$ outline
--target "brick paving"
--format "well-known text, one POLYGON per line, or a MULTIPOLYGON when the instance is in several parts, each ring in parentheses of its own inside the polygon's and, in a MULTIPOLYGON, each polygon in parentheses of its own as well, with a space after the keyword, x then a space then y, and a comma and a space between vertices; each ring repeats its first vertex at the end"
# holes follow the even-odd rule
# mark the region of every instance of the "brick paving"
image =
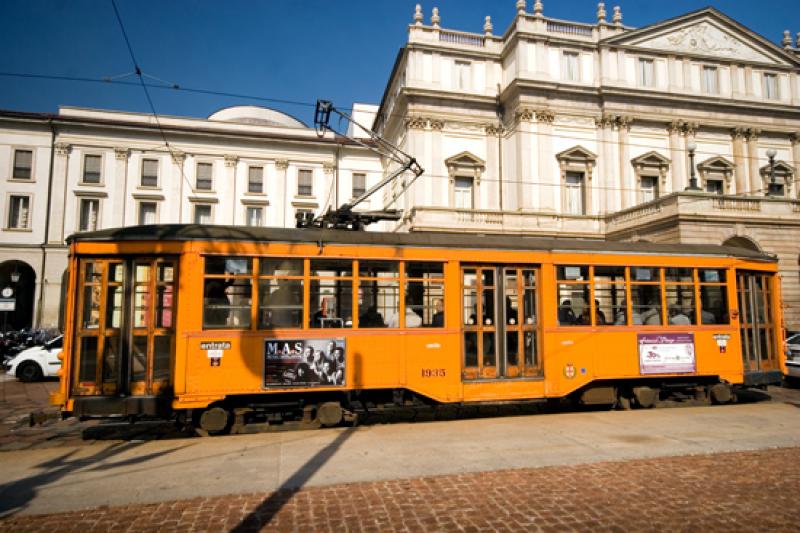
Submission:
MULTIPOLYGON (((688 456, 515 470, 340 485, 142 505, 95 509, 50 515, 11 517, 0 522, 0 531, 29 532, 92 531, 347 531, 370 532, 397 531, 542 531, 547 532, 586 531, 797 531, 800 520, 797 492, 800 487, 800 447, 696 456, 688 456)), ((191 483, 191 473, 187 471, 187 483, 191 483)))

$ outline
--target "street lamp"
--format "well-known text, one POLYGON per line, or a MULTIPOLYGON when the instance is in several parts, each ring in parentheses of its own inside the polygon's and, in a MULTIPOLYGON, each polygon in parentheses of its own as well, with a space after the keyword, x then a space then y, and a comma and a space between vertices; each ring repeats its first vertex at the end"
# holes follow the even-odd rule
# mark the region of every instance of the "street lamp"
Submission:
POLYGON ((689 186, 684 190, 689 191, 701 191, 702 189, 698 187, 696 175, 695 171, 694 156, 695 151, 698 146, 693 141, 689 141, 687 145, 689 159, 690 165, 690 175, 689 186))
POLYGON ((769 175, 770 181, 767 189, 766 196, 773 196, 775 189, 774 161, 777 153, 775 149, 770 149, 765 153, 769 159, 769 175))

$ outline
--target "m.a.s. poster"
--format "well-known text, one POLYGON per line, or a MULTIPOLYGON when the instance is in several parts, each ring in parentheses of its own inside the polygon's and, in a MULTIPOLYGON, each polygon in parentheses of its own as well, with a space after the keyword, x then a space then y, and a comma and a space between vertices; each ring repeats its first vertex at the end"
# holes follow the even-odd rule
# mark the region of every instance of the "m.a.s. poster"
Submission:
POLYGON ((345 339, 329 339, 302 339, 288 340, 266 339, 264 347, 265 366, 264 371, 264 387, 282 386, 287 387, 307 387, 340 386, 345 385, 346 347, 345 339))
POLYGON ((695 350, 692 333, 650 333, 638 335, 640 374, 691 373, 696 371, 695 350))

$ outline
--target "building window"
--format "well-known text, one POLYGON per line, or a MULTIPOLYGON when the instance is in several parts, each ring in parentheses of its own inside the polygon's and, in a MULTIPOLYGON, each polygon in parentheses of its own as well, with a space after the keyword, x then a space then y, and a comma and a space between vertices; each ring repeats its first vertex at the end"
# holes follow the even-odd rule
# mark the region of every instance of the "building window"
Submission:
POLYGON ((213 181, 212 174, 213 167, 211 163, 197 163, 196 172, 196 190, 201 190, 208 191, 212 190, 213 181))
POLYGON ((777 75, 769 73, 763 73, 763 82, 764 98, 772 100, 776 100, 779 98, 778 81, 777 75))
POLYGON ((639 85, 645 87, 650 87, 654 86, 654 61, 651 59, 644 59, 640 58, 638 61, 638 71, 639 85))
POLYGON ((710 66, 703 66, 702 71, 702 88, 704 93, 711 94, 718 94, 719 90, 718 85, 718 71, 716 67, 710 66))
POLYGON ((246 207, 246 226, 259 227, 263 226, 263 207, 246 207))
POLYGON ((360 173, 353 173, 352 194, 352 198, 358 198, 366 192, 366 174, 360 173))
POLYGON ((474 181, 472 177, 456 176, 454 180, 454 207, 458 209, 473 209, 474 205, 474 181))
POLYGON ((83 183, 98 184, 101 182, 101 173, 102 157, 99 155, 85 155, 84 160, 83 183))
POLYGON ((29 150, 15 150, 14 155, 14 163, 12 177, 13 179, 24 180, 30 180, 32 176, 32 156, 33 152, 29 150))
POLYGON ((10 199, 7 223, 7 228, 14 229, 27 229, 29 226, 30 196, 22 196, 12 195, 10 199))
POLYGON ((471 63, 466 61, 455 61, 455 89, 460 90, 469 90, 471 83, 470 77, 471 63))
POLYGON ((157 223, 157 206, 156 202, 139 202, 138 223, 140 225, 148 225, 157 223))
POLYGON ((562 58, 562 76, 564 80, 571 81, 580 81, 579 62, 579 54, 574 52, 564 52, 562 58))
POLYGON ((195 224, 212 224, 212 206, 208 204, 195 204, 194 209, 194 215, 193 219, 195 224))
POLYGON ((656 176, 641 176, 640 181, 641 203, 648 202, 657 199, 659 196, 659 178, 656 176))
POLYGON ((724 194, 724 180, 718 179, 706 179, 706 192, 713 194, 721 195, 724 194))
POLYGON ((248 193, 264 193, 263 184, 263 167, 259 166, 251 166, 248 170, 248 193))
POLYGON ((297 192, 298 196, 313 196, 313 174, 312 170, 308 169, 299 169, 298 172, 298 185, 297 192))
POLYGON ((142 164, 140 187, 158 187, 158 160, 152 159, 143 159, 142 164))
POLYGON ((785 188, 784 184, 780 183, 768 183, 768 192, 769 196, 776 197, 783 197, 785 194, 785 188))
POLYGON ((95 231, 98 227, 99 199, 80 199, 79 231, 95 231))
POLYGON ((567 171, 565 178, 565 209, 567 214, 581 215, 585 214, 584 189, 584 174, 581 172, 575 172, 567 171))

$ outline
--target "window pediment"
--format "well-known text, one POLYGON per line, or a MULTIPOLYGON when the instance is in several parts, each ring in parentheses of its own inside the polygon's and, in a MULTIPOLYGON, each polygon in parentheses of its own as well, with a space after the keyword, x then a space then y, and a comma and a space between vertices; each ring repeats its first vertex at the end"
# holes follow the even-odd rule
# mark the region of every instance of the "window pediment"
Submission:
POLYGON ((464 151, 445 160, 451 182, 458 175, 471 177, 475 179, 477 185, 486 166, 485 161, 468 151, 464 151))
POLYGON ((668 168, 671 163, 670 159, 655 151, 651 151, 632 159, 631 162, 636 168, 646 168, 648 167, 658 169, 664 167, 668 168))
POLYGON ((579 145, 556 154, 556 159, 563 163, 580 164, 588 164, 593 165, 597 158, 596 154, 579 145))

